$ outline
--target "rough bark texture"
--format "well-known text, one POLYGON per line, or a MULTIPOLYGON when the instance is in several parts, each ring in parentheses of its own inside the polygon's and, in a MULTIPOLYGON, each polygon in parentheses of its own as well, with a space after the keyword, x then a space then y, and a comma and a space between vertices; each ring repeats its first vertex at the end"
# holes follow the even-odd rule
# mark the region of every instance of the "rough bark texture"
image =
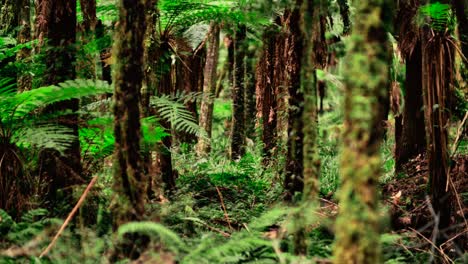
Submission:
MULTIPOLYGON (((96 0, 80 0, 80 4, 82 12, 83 17, 83 21, 80 28, 80 44, 82 47, 95 40, 95 31, 97 23, 96 8, 96 0)), ((80 55, 77 64, 77 77, 85 79, 95 79, 96 75, 95 60, 94 53, 88 53, 85 49, 81 49, 80 55)))
MULTIPOLYGON (((48 46, 46 60, 46 70, 43 80, 43 85, 52 85, 75 78, 75 74, 74 65, 76 52, 74 47, 76 40, 76 1, 62 0, 56 0, 42 3, 48 5, 43 8, 50 11, 42 14, 47 22, 45 30, 45 35, 48 40, 48 46)), ((74 184, 82 182, 81 173, 81 162, 80 145, 78 139, 78 115, 72 114, 60 118, 56 123, 70 128, 77 137, 72 143, 70 148, 66 150, 65 155, 61 156, 56 151, 48 150, 41 153, 41 173, 43 177, 50 180, 48 198, 52 201, 60 201, 61 199, 57 197, 59 190, 63 189, 66 199, 70 198, 71 191, 68 187, 74 184)), ((79 107, 79 101, 75 99, 56 103, 46 109, 47 112, 68 110, 77 111, 79 107)))
POLYGON ((210 26, 210 35, 208 41, 208 47, 206 61, 204 69, 204 75, 203 96, 200 111, 199 124, 205 133, 200 136, 196 147, 197 154, 201 156, 207 155, 210 151, 213 113, 214 99, 216 89, 217 71, 217 67, 219 55, 220 35, 220 30, 219 25, 214 22, 212 22, 210 26))
POLYGON ((114 101, 115 131, 115 169, 114 173, 115 189, 119 200, 114 210, 115 225, 117 226, 127 222, 141 220, 145 212, 144 208, 146 189, 146 183, 143 171, 143 166, 140 154, 140 141, 141 135, 139 95, 144 76, 143 68, 144 40, 146 24, 145 17, 145 2, 141 0, 121 0, 119 22, 115 40, 114 55, 117 62, 114 80, 115 86, 114 101))
MULTIPOLYGON (((31 29, 30 22, 31 24, 30 13, 30 0, 18 0, 18 24, 20 27, 18 34, 18 44, 24 44, 31 41, 31 29)), ((21 66, 17 74, 17 83, 18 91, 23 91, 30 90, 32 85, 32 77, 28 70, 28 59, 31 55, 31 49, 27 48, 23 48, 17 52, 17 61, 21 66)))
POLYGON ((16 28, 18 25, 18 9, 19 5, 16 3, 16 0, 1 0, 0 3, 0 35, 5 36, 5 35, 9 35, 13 36, 14 31, 15 33, 16 28))
POLYGON ((301 61, 303 54, 303 44, 301 39, 300 22, 300 8, 302 1, 298 0, 295 8, 290 12, 287 24, 289 31, 285 49, 287 53, 288 62, 286 63, 288 79, 290 80, 289 86, 289 105, 288 128, 287 156, 285 174, 285 200, 291 201, 295 193, 301 193, 304 187, 303 176, 303 143, 304 137, 302 129, 304 125, 302 117, 304 110, 304 95, 300 89, 300 77, 301 61))
MULTIPOLYGON (((155 95, 157 84, 156 68, 159 66, 157 64, 159 60, 158 53, 159 48, 156 37, 157 36, 156 25, 158 18, 157 0, 147 0, 146 17, 147 26, 145 36, 144 71, 144 79, 141 91, 141 103, 142 117, 148 117, 154 115, 155 113, 154 109, 150 106, 150 98, 155 95)), ((150 146, 146 146, 142 153, 145 174, 147 175, 147 194, 149 199, 153 199, 157 191, 162 185, 154 170, 154 163, 152 157, 152 152, 155 150, 150 146)))
POLYGON ((421 42, 418 40, 414 47, 412 53, 406 56, 406 74, 404 99, 405 103, 401 119, 401 132, 399 136, 396 136, 395 155, 395 169, 396 173, 401 172, 405 164, 411 159, 421 154, 425 154, 426 144, 424 120, 422 89, 422 57, 421 42))
POLYGON ((345 90, 343 151, 341 157, 341 172, 342 182, 339 192, 340 210, 336 225, 336 239, 334 251, 334 263, 340 264, 353 263, 368 264, 380 263, 379 226, 381 216, 378 207, 378 197, 377 186, 381 168, 380 149, 384 130, 382 124, 384 113, 381 102, 387 97, 390 77, 389 65, 391 61, 387 39, 387 33, 384 28, 383 22, 388 22, 384 16, 388 11, 387 2, 379 0, 355 1, 356 18, 352 27, 352 34, 344 71, 345 90))
POLYGON ((233 77, 233 90, 232 94, 233 100, 233 108, 232 131, 231 158, 232 160, 236 160, 242 157, 245 152, 245 118, 244 114, 245 106, 245 75, 244 77, 245 69, 245 48, 244 44, 246 36, 246 27, 243 25, 239 25, 237 30, 234 44, 235 46, 235 53, 233 77))
MULTIPOLYGON (((156 170, 161 176, 164 186, 165 191, 169 193, 173 192, 176 187, 176 182, 177 173, 173 170, 171 150, 172 146, 172 127, 171 122, 159 116, 160 118, 160 124, 170 135, 163 138, 161 146, 157 154, 156 163, 156 170)), ((166 35, 162 35, 160 41, 160 48, 158 56, 160 58, 157 70, 159 82, 157 89, 157 96, 172 95, 173 81, 171 71, 172 59, 170 56, 171 49, 166 35)))
POLYGON ((246 139, 254 140, 255 136, 255 123, 256 111, 255 113, 256 105, 256 83, 255 79, 256 77, 254 68, 255 62, 255 50, 246 47, 247 51, 245 65, 245 124, 246 126, 245 131, 245 135, 246 139))
POLYGON ((267 29, 263 38, 263 49, 259 60, 257 64, 256 73, 256 94, 257 122, 261 122, 261 137, 263 144, 263 148, 264 162, 268 162, 272 156, 275 145, 276 147, 277 105, 275 77, 275 66, 277 57, 276 53, 276 49, 278 37, 277 36, 278 32, 273 28, 267 29))

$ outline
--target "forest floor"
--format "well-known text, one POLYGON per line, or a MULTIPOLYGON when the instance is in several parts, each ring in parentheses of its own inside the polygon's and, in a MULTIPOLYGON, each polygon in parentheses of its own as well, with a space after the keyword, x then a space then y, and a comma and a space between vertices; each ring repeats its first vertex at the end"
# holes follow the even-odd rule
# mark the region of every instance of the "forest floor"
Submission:
MULTIPOLYGON (((419 156, 404 167, 405 175, 402 177, 397 177, 384 186, 383 191, 385 202, 390 208, 392 227, 396 230, 403 231, 408 230, 417 234, 422 238, 423 234, 426 238, 427 242, 431 242, 430 238, 434 231, 434 223, 437 218, 434 214, 431 205, 427 196, 428 170, 428 163, 424 156, 419 156)), ((454 223, 444 233, 448 240, 443 249, 450 248, 449 252, 466 252, 468 249, 468 224, 467 220, 468 216, 468 155, 458 155, 453 158, 454 165, 451 171, 449 181, 447 186, 450 190, 452 194, 450 198, 452 204, 451 213, 451 222, 454 223)))

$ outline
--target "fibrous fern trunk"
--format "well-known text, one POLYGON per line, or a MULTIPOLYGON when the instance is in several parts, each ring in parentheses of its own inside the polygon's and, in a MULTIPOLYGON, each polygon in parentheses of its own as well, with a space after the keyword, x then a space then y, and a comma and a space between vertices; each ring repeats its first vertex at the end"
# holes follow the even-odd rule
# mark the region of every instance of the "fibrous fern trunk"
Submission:
MULTIPOLYGON (((450 124, 450 106, 449 102, 452 91, 452 85, 454 73, 454 58, 455 50, 453 45, 454 41, 450 35, 452 33, 447 23, 441 26, 438 22, 438 25, 432 27, 428 25, 424 26, 421 30, 422 45, 424 48, 422 54, 422 81, 425 116, 428 161, 429 167, 429 186, 432 206, 438 218, 435 222, 438 226, 434 227, 437 246, 443 243, 445 229, 449 226, 450 222, 451 206, 449 177, 450 167, 449 147, 448 136, 450 124)), ((441 1, 449 5, 450 1, 441 1)), ((427 18, 431 25, 431 18, 427 18)), ((437 1, 429 1, 434 4, 437 1)))
POLYGON ((120 8, 119 25, 116 34, 114 52, 117 63, 114 80, 115 88, 114 98, 115 134, 115 169, 114 173, 115 189, 119 200, 114 209, 115 224, 119 225, 131 221, 141 220, 144 214, 144 209, 146 189, 146 185, 140 153, 140 112, 139 95, 144 76, 143 71, 144 38, 146 26, 145 15, 145 0, 120 0, 120 8))
POLYGON ((209 35, 208 46, 204 71, 204 75, 203 96, 200 111, 199 124, 205 133, 204 133, 199 136, 196 148, 198 155, 203 156, 208 154, 210 150, 213 112, 214 100, 216 89, 217 67, 219 54, 220 36, 220 29, 218 24, 214 22, 211 22, 209 35))
POLYGON ((390 77, 389 66, 391 58, 387 41, 387 33, 384 28, 385 16, 389 9, 385 0, 368 0, 366 1, 355 1, 355 15, 349 47, 348 54, 345 61, 344 76, 345 89, 343 150, 341 157, 341 172, 342 180, 339 192, 340 210, 336 225, 336 233, 334 253, 334 263, 341 264, 351 263, 368 264, 380 263, 379 227, 380 223, 377 188, 381 165, 379 149, 383 138, 383 127, 381 123, 385 114, 381 102, 387 98, 390 77))

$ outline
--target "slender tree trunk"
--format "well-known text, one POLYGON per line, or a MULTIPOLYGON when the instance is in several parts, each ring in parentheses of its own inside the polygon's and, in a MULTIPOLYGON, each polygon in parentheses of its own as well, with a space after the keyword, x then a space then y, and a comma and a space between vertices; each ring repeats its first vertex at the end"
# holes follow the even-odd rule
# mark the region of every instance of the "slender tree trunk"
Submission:
POLYGON ((380 212, 378 208, 378 197, 377 186, 381 168, 380 147, 383 138, 384 130, 381 123, 385 114, 381 103, 388 95, 390 72, 389 66, 391 59, 384 23, 386 18, 385 13, 389 10, 388 3, 377 0, 355 1, 355 12, 356 16, 352 28, 352 37, 344 71, 345 90, 343 151, 341 157, 341 167, 342 181, 339 193, 340 209, 336 225, 336 239, 334 251, 334 263, 341 264, 352 263, 369 264, 380 263, 380 247, 379 240, 380 212))
MULTIPOLYGON (((156 30, 156 26, 158 17, 157 0, 147 0, 146 17, 147 26, 145 36, 145 43, 146 41, 144 56, 144 79, 141 91, 141 103, 142 117, 149 117, 155 114, 155 112, 150 103, 151 96, 154 96, 157 86, 157 82, 156 69, 158 65, 159 58, 158 53, 159 47, 156 38, 157 31, 156 30)), ((152 158, 152 152, 155 150, 150 146, 145 146, 145 148, 142 152, 142 156, 144 164, 144 171, 147 178, 148 185, 147 186, 147 195, 149 199, 154 199, 156 190, 162 186, 154 172, 154 162, 152 158)))
MULTIPOLYGON (((46 72, 43 81, 43 85, 54 85, 67 80, 74 79, 75 75, 74 65, 76 52, 74 46, 76 42, 76 0, 55 0, 42 3, 45 5, 42 9, 51 11, 41 14, 47 22, 45 30, 45 36, 48 40, 48 49, 45 63, 46 65, 46 72)), ((50 184, 48 197, 50 201, 60 201, 57 191, 62 190, 65 200, 71 199, 71 191, 69 187, 74 184, 83 182, 81 175, 81 161, 80 146, 78 138, 78 114, 71 114, 61 118, 56 122, 71 129, 76 138, 72 143, 70 148, 66 150, 65 155, 62 156, 55 151, 50 150, 44 151, 41 155, 42 175, 51 181, 50 184)), ((67 101, 56 103, 46 109, 47 112, 71 110, 76 112, 79 108, 79 102, 76 98, 67 101)))
MULTIPOLYGON (((18 24, 20 28, 18 35, 18 44, 23 44, 27 43, 31 41, 31 30, 30 7, 30 0, 19 0, 17 4, 18 4, 18 20, 19 18, 18 24)), ((17 54, 17 60, 21 66, 18 72, 17 77, 17 83, 18 91, 26 91, 31 89, 32 85, 32 77, 28 70, 29 66, 28 60, 31 55, 31 49, 27 48, 22 48, 17 54)))
MULTIPOLYGON (((83 21, 80 27, 80 45, 83 47, 90 43, 94 41, 95 37, 95 31, 97 23, 96 8, 96 0, 80 0, 80 4, 82 12, 83 17, 83 21)), ((77 77, 85 79, 95 79, 96 75, 95 60, 94 53, 88 53, 85 49, 81 49, 79 58, 77 62, 77 77)))
POLYGON ((231 151, 231 159, 234 160, 240 159, 245 153, 245 118, 244 114, 245 104, 245 78, 244 73, 245 61, 245 46, 244 44, 246 36, 246 29, 245 25, 238 25, 234 44, 235 46, 234 73, 233 71, 233 93, 232 91, 233 101, 232 138, 231 151))
POLYGON ((18 9, 19 5, 16 3, 16 0, 1 0, 0 3, 0 36, 4 36, 8 35, 13 36, 13 34, 18 25, 18 9))
POLYGON ((245 131, 245 137, 251 140, 255 140, 255 123, 256 111, 255 113, 256 105, 256 99, 255 94, 256 90, 254 65, 255 61, 255 50, 251 50, 246 47, 244 48, 248 49, 245 63, 245 98, 245 122, 246 126, 245 131))
POLYGON ((397 174, 402 171, 404 165, 411 159, 425 152, 426 148, 425 128, 424 121, 422 89, 422 55, 421 42, 418 40, 413 49, 412 53, 406 56, 406 75, 404 100, 405 102, 402 116, 401 131, 401 135, 396 137, 395 154, 395 170, 397 174))
MULTIPOLYGON (((176 188, 176 181, 177 173, 173 170, 171 150, 172 146, 172 127, 171 122, 161 117, 157 111, 157 114, 160 118, 159 124, 171 135, 163 138, 161 147, 157 153, 156 164, 156 170, 161 176, 164 186, 165 191, 169 193, 173 192, 176 188)), ((171 96, 173 84, 172 71, 170 68, 172 64, 172 59, 169 55, 171 50, 169 44, 166 39, 162 39, 160 43, 160 54, 157 56, 160 58, 158 68, 159 74, 158 78, 159 82, 157 89, 157 96, 171 96)))
POLYGON ((277 117, 277 105, 275 77, 276 55, 276 50, 278 38, 275 29, 271 28, 266 30, 264 37, 263 51, 257 64, 256 81, 256 92, 257 122, 261 122, 261 137, 263 144, 263 148, 264 162, 267 163, 272 156, 275 145, 276 147, 277 117))
POLYGON ((139 94, 141 89, 144 76, 143 68, 144 40, 146 26, 145 15, 145 0, 120 0, 120 9, 119 23, 115 39, 114 55, 117 62, 116 66, 114 102, 115 130, 115 170, 114 174, 115 188, 119 200, 114 209, 115 222, 116 226, 127 222, 141 220, 145 212, 144 206, 145 204, 146 184, 140 152, 140 141, 141 135, 139 94))
POLYGON ((291 201, 296 193, 302 193, 304 187, 303 176, 303 143, 304 137, 302 128, 304 126, 302 117, 304 110, 304 95, 300 88, 301 87, 300 78, 301 61, 303 54, 303 45, 301 37, 300 20, 300 7, 303 0, 298 0, 295 7, 290 14, 288 25, 289 30, 289 34, 286 47, 288 59, 287 63, 288 75, 290 81, 289 88, 288 143, 287 141, 288 151, 286 162, 285 189, 286 193, 284 200, 291 201))
POLYGON ((201 104, 199 122, 199 124, 205 133, 198 138, 198 142, 196 148, 198 155, 202 156, 206 155, 210 152, 211 140, 212 124, 213 114, 214 98, 216 90, 217 67, 219 54, 220 36, 220 28, 215 22, 211 22, 208 44, 208 48, 204 72, 203 98, 201 104))

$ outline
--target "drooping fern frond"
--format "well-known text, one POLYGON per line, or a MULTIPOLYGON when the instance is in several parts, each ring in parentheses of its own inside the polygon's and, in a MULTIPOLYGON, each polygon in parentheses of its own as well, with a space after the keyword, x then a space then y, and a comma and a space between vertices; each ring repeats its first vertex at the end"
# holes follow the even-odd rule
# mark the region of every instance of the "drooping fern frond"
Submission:
POLYGON ((119 239, 123 239, 125 234, 131 233, 135 233, 144 234, 149 236, 153 238, 158 237, 163 241, 164 246, 172 250, 176 253, 186 251, 186 245, 176 233, 162 225, 158 223, 152 222, 132 222, 120 226, 117 232, 119 239))
POLYGON ((188 110, 183 103, 185 99, 183 97, 178 99, 168 95, 162 95, 164 96, 154 97, 151 100, 151 104, 157 108, 160 117, 170 122, 176 131, 183 132, 200 136, 204 135, 202 130, 198 125, 197 121, 193 115, 193 113, 188 110))

